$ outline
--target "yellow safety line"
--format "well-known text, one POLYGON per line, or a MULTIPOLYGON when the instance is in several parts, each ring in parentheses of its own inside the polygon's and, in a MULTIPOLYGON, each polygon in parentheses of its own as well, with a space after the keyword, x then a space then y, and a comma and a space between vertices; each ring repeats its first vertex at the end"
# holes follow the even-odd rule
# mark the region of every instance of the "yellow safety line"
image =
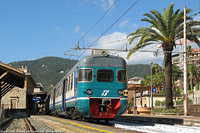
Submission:
POLYGON ((106 131, 108 130, 103 130, 96 128, 91 127, 82 125, 77 123, 71 122, 65 120, 61 120, 56 118, 52 118, 63 122, 64 122, 72 124, 78 126, 86 128, 93 130, 96 130, 102 132, 110 133, 114 133, 115 132, 106 131))

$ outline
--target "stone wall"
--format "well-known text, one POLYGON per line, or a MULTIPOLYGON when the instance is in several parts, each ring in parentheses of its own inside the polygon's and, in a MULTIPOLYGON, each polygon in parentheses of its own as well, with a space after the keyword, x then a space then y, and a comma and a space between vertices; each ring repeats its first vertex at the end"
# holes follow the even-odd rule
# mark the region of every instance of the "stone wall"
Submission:
POLYGON ((4 109, 8 109, 9 107, 9 109, 13 108, 20 109, 26 109, 26 89, 17 87, 14 87, 13 89, 9 91, 6 95, 2 97, 2 102, 1 100, 3 107, 4 105, 4 109))

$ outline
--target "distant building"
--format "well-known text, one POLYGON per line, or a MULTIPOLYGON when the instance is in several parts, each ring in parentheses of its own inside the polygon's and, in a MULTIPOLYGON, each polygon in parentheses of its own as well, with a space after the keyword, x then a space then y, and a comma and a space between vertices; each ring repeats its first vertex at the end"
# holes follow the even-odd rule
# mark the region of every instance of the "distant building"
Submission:
MULTIPOLYGON (((151 107, 151 87, 146 87, 141 85, 141 83, 143 79, 144 78, 138 77, 134 77, 128 80, 128 89, 129 91, 128 102, 131 102, 133 98, 133 106, 140 106, 144 107, 145 104, 147 107, 151 107)), ((156 101, 165 101, 165 96, 164 94, 160 94, 161 91, 163 91, 162 88, 154 88, 153 86, 153 106, 155 106, 156 101)), ((177 96, 173 96, 174 101, 175 99, 177 100, 181 100, 182 97, 179 95, 175 95, 177 96)))
MULTIPOLYGON (((191 63, 195 64, 199 71, 200 73, 200 50, 198 47, 197 49, 193 49, 193 52, 192 53, 188 53, 187 61, 189 65, 190 62, 191 63)), ((172 56, 172 63, 179 67, 181 71, 182 70, 183 72, 183 63, 184 57, 183 59, 183 54, 176 54, 172 56)), ((194 88, 193 87, 194 93, 190 94, 188 94, 188 98, 192 99, 193 100, 193 104, 200 104, 200 92, 198 91, 194 88)), ((179 79, 177 82, 178 87, 179 86, 183 86, 183 81, 182 83, 179 79)))
POLYGON ((145 78, 139 77, 134 77, 128 80, 128 84, 141 84, 141 81, 145 78))
POLYGON ((41 83, 37 83, 36 86, 36 88, 34 88, 34 92, 29 96, 29 99, 33 101, 32 103, 34 104, 29 105, 29 108, 31 108, 32 112, 42 112, 44 108, 44 103, 45 103, 44 101, 47 95, 47 94, 48 93, 44 92, 43 87, 41 83))
MULTIPOLYGON (((194 63, 199 69, 200 71, 200 50, 198 47, 197 49, 193 49, 193 52, 190 54, 189 55, 187 59, 188 61, 188 63, 194 63)), ((181 70, 183 70, 183 63, 184 57, 183 59, 183 54, 174 54, 172 57, 172 63, 179 67, 180 67, 181 70)))

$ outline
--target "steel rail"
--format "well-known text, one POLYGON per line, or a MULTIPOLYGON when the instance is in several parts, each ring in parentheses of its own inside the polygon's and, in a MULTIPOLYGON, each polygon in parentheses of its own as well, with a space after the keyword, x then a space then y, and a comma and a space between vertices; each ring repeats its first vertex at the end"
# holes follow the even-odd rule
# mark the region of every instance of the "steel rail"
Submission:
POLYGON ((27 126, 29 131, 32 133, 34 133, 34 130, 30 122, 27 118, 24 118, 24 120, 27 126))

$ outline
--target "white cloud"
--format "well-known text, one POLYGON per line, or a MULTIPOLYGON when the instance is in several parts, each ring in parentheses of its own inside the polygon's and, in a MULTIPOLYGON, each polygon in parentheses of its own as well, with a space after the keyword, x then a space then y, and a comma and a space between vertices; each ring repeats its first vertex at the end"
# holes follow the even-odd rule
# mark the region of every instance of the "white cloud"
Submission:
MULTIPOLYGON (((128 40, 123 40, 127 38, 127 33, 118 32, 114 32, 114 33, 109 34, 102 37, 98 42, 98 44, 103 44, 101 45, 97 45, 98 48, 111 49, 125 49, 125 45, 127 42, 128 46, 128 49, 130 49, 134 47, 136 43, 129 45, 128 40), (113 43, 107 43, 109 42, 115 42, 113 43), (118 41, 118 40, 122 40, 123 41, 118 41)), ((151 61, 160 64, 162 64, 163 58, 163 53, 161 52, 158 53, 158 56, 154 56, 154 53, 152 52, 137 52, 132 55, 129 60, 126 59, 128 52, 123 52, 113 51, 115 52, 111 52, 111 54, 118 55, 122 57, 126 60, 128 64, 149 64, 151 61)), ((140 50, 140 51, 144 50, 145 51, 156 51, 157 47, 156 43, 155 45, 151 45, 144 48, 140 50)))
POLYGON ((200 14, 196 15, 193 19, 196 21, 199 21, 200 19, 200 14))
POLYGON ((112 4, 113 6, 114 0, 83 0, 80 2, 80 6, 84 6, 89 3, 90 3, 94 4, 98 6, 104 10, 107 10, 112 4))
MULTIPOLYGON (((163 59, 164 56, 162 52, 160 52, 159 51, 158 56, 154 56, 154 53, 152 52, 143 52, 146 51, 156 51, 157 49, 158 44, 154 44, 156 45, 151 45, 139 50, 139 51, 135 53, 131 56, 129 60, 126 59, 128 52, 110 51, 110 54, 122 57, 126 60, 128 64, 148 64, 151 62, 157 63, 161 65, 162 65, 163 59)), ((106 35, 101 37, 96 44, 97 45, 92 46, 92 48, 109 49, 120 49, 125 50, 126 42, 127 44, 127 46, 128 50, 129 50, 135 46, 136 42, 130 45, 129 44, 127 37, 128 34, 124 32, 114 32, 110 34, 108 34, 106 35)), ((92 43, 98 37, 91 37, 91 38, 87 40, 90 41, 92 43)), ((91 50, 88 50, 88 51, 84 53, 84 56, 91 55, 91 50)), ((87 47, 86 45, 85 47, 87 47)))
POLYGON ((74 33, 76 33, 80 32, 81 27, 78 25, 74 27, 74 33))
POLYGON ((67 0, 65 4, 66 4, 67 9, 71 10, 72 12, 76 12, 76 8, 74 8, 70 2, 70 0, 67 0))
POLYGON ((134 53, 127 62, 129 64, 149 64, 150 62, 157 63, 161 65, 164 58, 162 57, 164 57, 162 52, 160 51, 156 57, 154 54, 154 52, 146 52, 149 51, 156 51, 157 47, 157 45, 149 45, 151 46, 147 46, 144 48, 137 51, 139 52, 134 53))
POLYGON ((55 26, 55 30, 58 31, 62 31, 62 28, 58 26, 55 26))
POLYGON ((127 20, 124 21, 119 24, 120 28, 121 28, 127 25, 128 23, 129 25, 129 21, 127 20))
POLYGON ((119 25, 120 28, 128 28, 133 30, 137 28, 139 26, 137 24, 133 23, 131 23, 131 19, 129 19, 122 21, 119 25))
POLYGON ((139 26, 136 24, 132 24, 132 27, 137 28, 139 26))

